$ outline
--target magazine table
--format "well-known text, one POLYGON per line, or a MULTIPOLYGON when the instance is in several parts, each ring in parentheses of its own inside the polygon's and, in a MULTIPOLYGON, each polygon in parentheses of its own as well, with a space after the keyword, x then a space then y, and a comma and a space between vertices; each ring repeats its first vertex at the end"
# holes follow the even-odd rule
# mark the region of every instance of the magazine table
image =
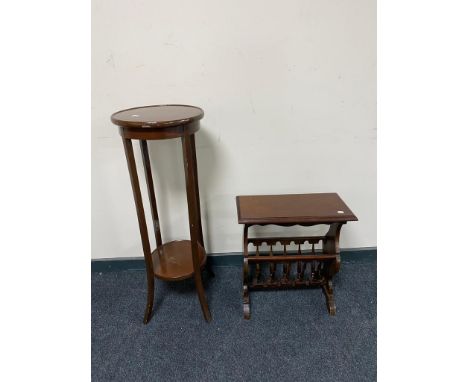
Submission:
POLYGON ((307 287, 321 287, 325 295, 329 315, 335 315, 336 309, 333 293, 332 278, 340 269, 340 253, 339 242, 341 227, 349 221, 357 221, 356 217, 336 193, 318 193, 311 194, 244 196, 237 196, 236 201, 239 224, 244 224, 243 237, 243 310, 245 319, 250 319, 250 305, 249 290, 258 290, 307 287), (328 232, 323 236, 274 237, 251 238, 248 234, 248 228, 255 225, 304 226, 312 226, 325 223, 328 227, 328 232), (322 242, 322 249, 320 253, 316 253, 315 246, 322 242), (278 252, 272 248, 279 243, 282 247, 282 251, 278 252), (267 274, 260 268, 263 263, 267 263, 267 274), (254 253, 249 253, 248 247, 250 243, 255 249, 254 253), (296 247, 294 253, 287 249, 294 243, 296 247), (269 250, 260 251, 260 247, 265 243, 269 250), (312 247, 307 251, 302 249, 307 243, 312 247), (281 264, 282 271, 278 275, 277 264, 281 264), (250 264, 254 265, 251 272, 250 264))
POLYGON ((211 317, 202 281, 201 272, 206 263, 206 259, 201 222, 196 153, 195 148, 195 134, 200 128, 199 121, 204 115, 203 110, 197 107, 185 105, 157 105, 127 109, 114 113, 111 117, 112 122, 119 126, 124 146, 133 192, 146 267, 147 281, 147 302, 144 317, 144 324, 148 323, 151 317, 154 298, 154 277, 171 282, 194 277, 197 292, 205 320, 210 321, 211 317), (183 152, 190 231, 190 240, 174 241, 162 244, 159 220, 150 162, 147 140, 173 139, 181 137, 183 152), (139 140, 140 144, 156 242, 156 250, 151 250, 132 143, 132 139, 139 140))

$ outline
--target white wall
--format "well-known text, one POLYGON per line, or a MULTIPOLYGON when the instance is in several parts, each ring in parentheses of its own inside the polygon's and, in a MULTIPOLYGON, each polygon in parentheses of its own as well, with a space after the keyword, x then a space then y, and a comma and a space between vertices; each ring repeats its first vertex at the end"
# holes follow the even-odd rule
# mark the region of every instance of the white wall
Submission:
MULTIPOLYGON (((256 0, 200 0, 196 1, 124 0, 92 0, 92 258, 131 257, 142 255, 137 221, 121 138, 108 117, 117 110, 135 106, 164 103, 185 103, 202 107, 206 113, 196 136, 204 233, 208 252, 240 252, 242 227, 237 224, 235 195, 285 193, 338 192, 360 220, 343 227, 341 245, 345 248, 376 246, 376 8, 374 0, 292 0, 288 1, 256 0)), ((185 190, 180 139, 149 142, 164 241, 189 237, 185 190)), ((139 148, 135 143, 135 154, 141 167, 139 148)))

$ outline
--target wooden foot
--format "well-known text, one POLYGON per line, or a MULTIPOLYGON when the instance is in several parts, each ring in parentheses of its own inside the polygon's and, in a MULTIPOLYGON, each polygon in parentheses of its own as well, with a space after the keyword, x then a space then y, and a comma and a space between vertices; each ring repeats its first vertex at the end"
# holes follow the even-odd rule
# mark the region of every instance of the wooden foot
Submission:
POLYGON ((198 272, 196 270, 194 276, 196 288, 203 314, 204 317, 207 322, 210 322, 212 319, 210 311, 208 305, 201 277, 201 272, 198 272))
POLYGON ((247 230, 244 226, 244 250, 243 273, 243 315, 244 319, 250 319, 250 301, 248 285, 249 269, 249 265, 247 255, 247 247, 246 243, 247 235, 247 230))
POLYGON ((150 278, 152 279, 148 279, 147 294, 147 302, 145 311, 144 320, 143 319, 144 324, 148 324, 152 316, 152 312, 154 299, 154 277, 150 278))
POLYGON ((243 313, 244 319, 250 319, 251 315, 250 310, 250 300, 248 287, 245 283, 243 286, 243 313))
MULTIPOLYGON (((245 224, 243 232, 243 252, 244 256, 243 263, 243 315, 244 319, 250 319, 251 315, 250 308, 250 301, 248 284, 249 282, 249 273, 248 250, 248 232, 249 224, 245 224)), ((255 279, 254 283, 255 283, 259 273, 259 267, 258 265, 254 277, 255 279)))
POLYGON ((336 307, 334 299, 332 282, 333 281, 329 280, 323 285, 322 284, 322 289, 325 295, 326 299, 327 307, 329 314, 333 316, 334 315, 336 314, 336 307))

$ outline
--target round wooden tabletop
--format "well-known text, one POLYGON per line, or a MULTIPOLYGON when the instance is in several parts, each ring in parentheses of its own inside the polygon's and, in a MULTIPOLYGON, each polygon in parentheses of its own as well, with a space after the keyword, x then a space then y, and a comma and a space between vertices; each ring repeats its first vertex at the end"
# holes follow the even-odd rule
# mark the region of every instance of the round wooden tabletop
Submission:
POLYGON ((199 120, 203 118, 204 114, 203 110, 198 107, 187 105, 174 105, 157 105, 138 107, 122 110, 112 114, 111 121, 120 127, 121 135, 126 138, 135 139, 165 139, 178 137, 196 132, 199 128, 199 120))

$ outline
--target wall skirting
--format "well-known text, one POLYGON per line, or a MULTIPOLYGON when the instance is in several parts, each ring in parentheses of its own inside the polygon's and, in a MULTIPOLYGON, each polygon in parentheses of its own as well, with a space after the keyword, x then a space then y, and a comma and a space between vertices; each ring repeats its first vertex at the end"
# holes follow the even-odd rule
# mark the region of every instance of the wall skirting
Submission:
MULTIPOLYGON (((91 272, 104 272, 128 270, 145 270, 145 263, 143 257, 136 257, 134 258, 117 258, 95 259, 91 260, 91 272)), ((377 247, 367 247, 365 248, 341 249, 341 258, 343 262, 354 262, 375 261, 377 256, 377 247)), ((242 252, 233 252, 231 253, 219 253, 209 254, 207 259, 209 264, 215 266, 242 266, 242 252)))

